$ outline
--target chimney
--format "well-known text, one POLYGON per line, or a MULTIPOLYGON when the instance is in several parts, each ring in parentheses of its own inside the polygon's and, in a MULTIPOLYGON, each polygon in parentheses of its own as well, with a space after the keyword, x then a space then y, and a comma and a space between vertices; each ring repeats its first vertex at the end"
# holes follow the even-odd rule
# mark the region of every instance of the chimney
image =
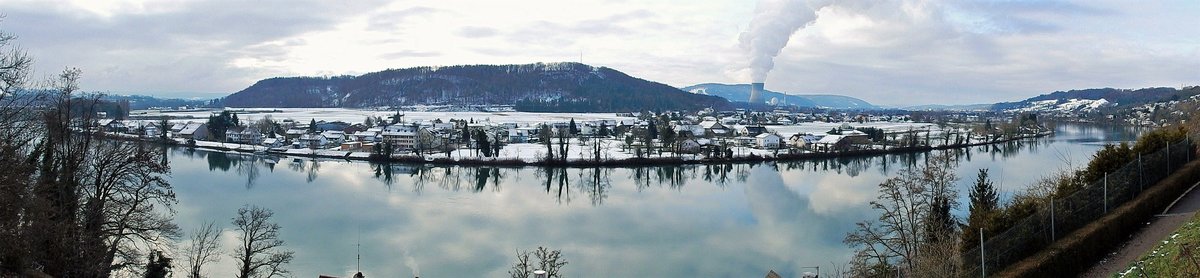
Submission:
POLYGON ((751 103, 763 103, 762 97, 762 93, 764 90, 764 83, 751 83, 751 89, 749 101, 751 103))

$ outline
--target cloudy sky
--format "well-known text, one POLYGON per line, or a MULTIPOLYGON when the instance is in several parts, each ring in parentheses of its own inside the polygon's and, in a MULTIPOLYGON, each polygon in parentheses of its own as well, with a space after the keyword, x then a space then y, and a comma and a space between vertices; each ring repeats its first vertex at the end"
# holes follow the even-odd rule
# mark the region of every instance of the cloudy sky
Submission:
MULTIPOLYGON (((307 1, 0 0, 0 30, 19 36, 17 44, 35 57, 37 76, 47 76, 71 66, 84 70, 83 87, 88 90, 159 95, 216 97, 235 92, 263 78, 282 76, 360 74, 384 69, 431 65, 492 64, 573 61, 614 68, 635 76, 680 87, 706 82, 749 83, 748 55, 739 44, 739 35, 749 28, 757 2, 744 0, 573 0, 307 1)), ((792 35, 766 78, 767 89, 797 94, 840 93, 884 105, 979 103, 1016 100, 1056 90, 1098 87, 1133 88, 1200 84, 1200 1, 1112 1, 1108 0, 1022 1, 849 0, 793 12, 815 14, 815 21, 792 35)))

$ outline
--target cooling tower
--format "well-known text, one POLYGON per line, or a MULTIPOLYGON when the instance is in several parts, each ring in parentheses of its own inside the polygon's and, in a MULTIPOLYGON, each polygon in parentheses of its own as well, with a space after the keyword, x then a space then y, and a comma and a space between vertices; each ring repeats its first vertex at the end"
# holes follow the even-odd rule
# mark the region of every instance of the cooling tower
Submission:
POLYGON ((764 83, 752 83, 749 101, 751 103, 763 103, 762 94, 764 87, 764 83))

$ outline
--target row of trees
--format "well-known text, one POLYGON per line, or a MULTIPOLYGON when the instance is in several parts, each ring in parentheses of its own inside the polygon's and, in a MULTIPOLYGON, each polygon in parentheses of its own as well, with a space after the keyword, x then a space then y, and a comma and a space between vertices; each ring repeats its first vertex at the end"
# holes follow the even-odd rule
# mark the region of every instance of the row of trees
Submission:
POLYGON ((851 265, 854 277, 887 277, 899 275, 917 277, 953 277, 961 275, 961 253, 978 246, 980 232, 987 238, 1003 232, 1035 212, 1050 200, 1066 197, 1137 159, 1138 154, 1152 153, 1173 142, 1178 142, 1187 136, 1188 129, 1183 127, 1169 127, 1145 133, 1133 144, 1107 145, 1095 153, 1089 163, 1083 168, 1053 174, 1037 182, 1026 191, 1017 193, 1009 203, 1001 203, 996 189, 986 169, 980 169, 968 195, 970 200, 967 217, 961 222, 949 213, 958 205, 954 184, 959 178, 953 173, 956 163, 953 157, 945 153, 931 157, 925 165, 903 169, 898 175, 879 185, 879 196, 870 206, 881 214, 878 219, 858 223, 856 229, 845 237, 844 242, 857 250, 851 265))

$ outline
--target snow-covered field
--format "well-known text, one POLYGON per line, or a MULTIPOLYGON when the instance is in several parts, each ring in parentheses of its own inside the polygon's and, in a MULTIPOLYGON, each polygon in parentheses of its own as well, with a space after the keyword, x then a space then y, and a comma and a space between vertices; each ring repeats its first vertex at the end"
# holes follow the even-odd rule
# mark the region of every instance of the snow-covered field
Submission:
MULTIPOLYGON (((539 113, 517 112, 415 112, 402 112, 405 121, 422 121, 438 119, 445 121, 452 119, 473 119, 477 122, 512 123, 525 124, 549 122, 564 122, 574 119, 578 122, 584 121, 607 120, 635 120, 635 118, 618 116, 614 113, 539 113)), ((269 115, 278 122, 288 118, 306 124, 310 119, 329 121, 341 121, 349 123, 361 123, 369 116, 375 116, 387 118, 394 115, 396 111, 365 110, 336 108, 249 108, 238 114, 240 121, 253 121, 269 115), (255 111, 271 111, 261 113, 255 111)), ((193 117, 192 121, 204 121, 213 111, 198 111, 196 112, 169 112, 161 114, 178 117, 193 117)))

